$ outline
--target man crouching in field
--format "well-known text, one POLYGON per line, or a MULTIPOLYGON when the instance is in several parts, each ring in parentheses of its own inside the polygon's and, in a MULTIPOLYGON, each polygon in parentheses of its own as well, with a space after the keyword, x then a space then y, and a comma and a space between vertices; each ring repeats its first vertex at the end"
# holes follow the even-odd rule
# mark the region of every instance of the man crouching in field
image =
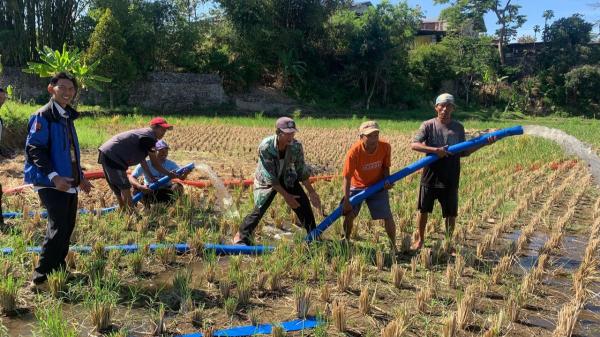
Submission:
POLYGON ((254 210, 245 217, 233 240, 233 244, 251 245, 252 234, 278 192, 293 210, 298 217, 303 227, 309 232, 316 227, 315 220, 311 205, 320 210, 321 206, 321 201, 309 180, 309 171, 305 163, 302 144, 293 138, 297 130, 294 120, 287 117, 281 117, 276 122, 276 134, 263 139, 259 146, 259 158, 254 180, 254 210), (301 181, 308 192, 308 197, 300 185, 301 181))
MULTIPOLYGON (((149 159, 145 162, 150 170, 151 176, 146 175, 140 163, 138 164, 128 178, 132 186, 137 190, 143 193, 143 204, 148 205, 154 203, 171 203, 175 198, 183 193, 183 185, 179 183, 170 182, 164 186, 162 186, 156 190, 153 190, 148 187, 152 181, 161 179, 164 175, 160 174, 149 159), (143 175, 144 184, 140 184, 138 180, 143 175)), ((180 169, 178 164, 168 159, 169 147, 167 143, 163 140, 158 140, 155 145, 156 155, 159 161, 166 170, 174 172, 180 169)), ((181 178, 184 179, 189 173, 189 171, 182 173, 181 178)))
POLYGON ((109 186, 117 198, 120 208, 132 212, 134 211, 131 190, 131 185, 126 172, 127 168, 134 165, 140 164, 146 176, 152 178, 151 182, 157 181, 153 177, 152 173, 145 160, 148 155, 150 157, 150 161, 158 173, 174 178, 179 178, 177 174, 168 170, 163 167, 156 154, 155 145, 158 140, 163 138, 167 131, 173 129, 172 125, 168 124, 164 118, 160 117, 151 119, 149 127, 126 131, 116 135, 100 146, 98 162, 101 164, 107 181, 109 186))
POLYGON ((73 121, 80 115, 70 105, 77 92, 77 83, 75 79, 66 73, 59 73, 52 78, 48 87, 48 91, 52 96, 51 101, 30 117, 28 125, 29 132, 26 141, 26 160, 24 170, 25 182, 33 185, 38 194, 42 204, 47 210, 48 217, 46 236, 43 243, 38 265, 33 271, 32 290, 40 290, 45 285, 49 273, 60 268, 64 268, 66 264, 65 259, 69 250, 70 238, 75 227, 78 204, 78 190, 88 193, 92 187, 83 174, 80 162, 80 152, 76 130, 73 121))
MULTIPOLYGON (((344 226, 345 240, 349 243, 355 217, 359 214, 362 202, 353 207, 350 202, 350 198, 390 175, 391 157, 391 145, 387 142, 379 139, 380 130, 378 124, 374 121, 368 121, 361 124, 359 131, 359 140, 354 143, 346 155, 343 170, 343 188, 344 196, 342 201, 344 218, 344 226)), ((390 207, 388 190, 394 186, 386 181, 384 185, 384 189, 367 198, 366 202, 373 220, 382 219, 390 242, 391 251, 395 253, 396 229, 390 207)))

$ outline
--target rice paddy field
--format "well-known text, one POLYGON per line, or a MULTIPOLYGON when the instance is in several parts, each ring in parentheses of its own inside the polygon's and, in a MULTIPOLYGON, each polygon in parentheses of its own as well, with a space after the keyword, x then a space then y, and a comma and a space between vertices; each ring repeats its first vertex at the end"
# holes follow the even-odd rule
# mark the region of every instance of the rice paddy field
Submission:
MULTIPOLYGON (((233 205, 227 212, 217 206, 225 192, 186 186, 184 195, 172 206, 139 207, 140 218, 115 212, 107 215, 79 215, 71 243, 93 246, 91 253, 69 253, 67 270, 49 275, 48 291, 34 294, 27 285, 38 256, 24 249, 42 244, 47 222, 38 216, 7 220, 8 225, 0 229, 0 247, 14 247, 14 254, 0 256, 0 336, 171 336, 199 332, 212 337, 218 329, 279 322, 314 316, 322 323, 315 329, 286 333, 297 336, 600 336, 599 262, 600 232, 600 190, 586 163, 566 154, 554 142, 527 135, 507 138, 462 159, 459 215, 453 238, 444 238, 444 224, 438 206, 430 217, 424 249, 417 252, 408 250, 416 224, 416 204, 420 171, 396 183, 389 195, 397 227, 398 255, 391 254, 382 223, 370 219, 365 207, 357 220, 350 246, 341 243, 342 224, 338 220, 325 234, 322 241, 308 245, 302 241, 306 232, 297 226, 294 214, 278 196, 257 230, 255 240, 260 244, 276 246, 273 253, 256 256, 219 256, 203 249, 205 243, 229 243, 243 216, 252 209, 252 188, 229 187, 233 205), (136 243, 143 247, 153 243, 188 243, 192 252, 178 255, 172 247, 151 252, 148 248, 129 254, 101 249, 104 245, 136 243)), ((181 164, 207 164, 222 179, 253 178, 259 140, 273 133, 274 118, 245 118, 172 117, 167 120, 177 126, 164 137, 171 147, 170 158, 181 164)), ((362 119, 331 119, 299 118, 297 138, 304 144, 306 160, 316 175, 339 175, 345 153, 357 138, 357 129, 362 119)), ((146 124, 147 116, 85 117, 76 122, 84 151, 83 166, 88 171, 98 170, 95 147, 115 133, 146 124)), ((600 148, 600 122, 595 120, 548 118, 517 121, 462 121, 471 136, 516 124, 537 124, 561 129, 591 145, 597 155, 600 148)), ((392 171, 396 171, 422 157, 408 146, 421 121, 381 120, 382 137, 392 144, 392 171)), ((8 137, 11 157, 0 162, 1 180, 4 189, 22 185, 23 153, 18 146, 22 135, 12 130, 8 137)), ((103 180, 94 180, 91 195, 80 194, 80 208, 95 209, 115 204, 115 200, 103 180)), ((36 194, 30 190, 3 196, 3 211, 29 212, 41 209, 36 194)), ((334 210, 342 196, 341 178, 314 183, 328 213, 334 210)), ((188 180, 209 179, 209 173, 195 169, 188 180)), ((273 329, 272 336, 286 335, 278 329, 273 329)))

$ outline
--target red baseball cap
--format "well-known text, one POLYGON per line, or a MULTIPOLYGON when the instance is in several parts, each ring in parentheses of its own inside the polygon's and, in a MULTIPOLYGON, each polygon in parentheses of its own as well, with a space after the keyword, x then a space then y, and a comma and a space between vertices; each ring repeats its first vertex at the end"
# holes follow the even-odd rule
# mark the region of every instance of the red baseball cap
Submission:
POLYGON ((158 126, 171 130, 173 127, 173 125, 168 124, 164 118, 162 117, 154 117, 150 122, 150 126, 158 126))

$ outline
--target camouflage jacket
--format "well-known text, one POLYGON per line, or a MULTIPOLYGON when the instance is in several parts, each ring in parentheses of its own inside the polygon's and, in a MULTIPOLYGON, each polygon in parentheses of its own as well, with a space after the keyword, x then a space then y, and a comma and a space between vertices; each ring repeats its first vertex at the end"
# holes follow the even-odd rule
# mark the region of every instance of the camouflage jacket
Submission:
POLYGON ((281 180, 287 188, 291 188, 297 180, 302 181, 306 180, 310 175, 309 170, 305 163, 302 144, 295 139, 292 144, 287 146, 284 159, 279 157, 279 152, 277 148, 277 138, 275 134, 262 140, 258 149, 259 153, 259 157, 254 180, 254 204, 258 207, 262 206, 270 193, 273 192, 273 185, 280 185, 281 180), (284 160, 281 166, 280 159, 284 160))

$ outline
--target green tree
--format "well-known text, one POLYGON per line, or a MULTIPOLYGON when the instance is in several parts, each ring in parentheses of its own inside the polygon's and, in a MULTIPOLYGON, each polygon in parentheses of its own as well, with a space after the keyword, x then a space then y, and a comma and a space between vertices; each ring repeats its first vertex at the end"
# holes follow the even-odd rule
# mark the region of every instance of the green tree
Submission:
POLYGON ((585 111, 592 111, 596 113, 600 112, 600 101, 598 93, 598 88, 600 88, 600 65, 584 65, 579 67, 574 68, 565 74, 565 85, 567 96, 567 100, 575 104, 585 111))
POLYGON ((526 19, 524 15, 519 14, 520 5, 513 4, 511 0, 501 1, 503 0, 434 0, 435 3, 442 4, 451 3, 452 10, 460 14, 460 17, 475 18, 481 18, 486 13, 491 12, 496 15, 497 23, 499 27, 496 31, 498 38, 497 46, 501 64, 505 65, 504 47, 510 40, 516 36, 517 30, 525 23, 526 19))
POLYGON ((412 40, 422 17, 420 10, 411 8, 405 3, 393 5, 386 0, 374 7, 370 7, 363 15, 357 15, 353 12, 348 10, 341 10, 331 17, 327 28, 335 55, 344 69, 343 76, 348 83, 360 89, 364 98, 366 109, 369 109, 375 93, 379 93, 380 101, 385 103, 389 94, 390 84, 398 74, 398 70, 402 71, 406 70, 408 63, 408 51, 412 45, 412 40))
POLYGON ((498 57, 490 46, 493 40, 489 37, 468 37, 456 35, 445 38, 442 42, 449 52, 449 62, 455 74, 463 88, 464 96, 467 106, 470 102, 474 84, 478 80, 486 82, 496 82, 497 76, 496 66, 498 63, 498 57))
POLYGON ((595 61, 592 56, 593 52, 589 44, 591 37, 592 24, 585 21, 581 15, 577 14, 570 17, 558 19, 549 26, 545 35, 546 40, 541 54, 539 58, 540 69, 538 75, 542 84, 542 91, 556 103, 561 105, 566 103, 565 90, 565 74, 575 67, 595 61))
POLYGON ((114 94, 116 89, 123 88, 134 76, 134 69, 131 61, 127 55, 123 52, 125 45, 125 40, 122 36, 122 30, 120 24, 112 14, 111 9, 106 9, 96 26, 90 38, 90 46, 86 52, 85 57, 86 61, 97 65, 97 71, 110 77, 114 80, 106 85, 109 90, 111 109, 114 105, 114 94))

